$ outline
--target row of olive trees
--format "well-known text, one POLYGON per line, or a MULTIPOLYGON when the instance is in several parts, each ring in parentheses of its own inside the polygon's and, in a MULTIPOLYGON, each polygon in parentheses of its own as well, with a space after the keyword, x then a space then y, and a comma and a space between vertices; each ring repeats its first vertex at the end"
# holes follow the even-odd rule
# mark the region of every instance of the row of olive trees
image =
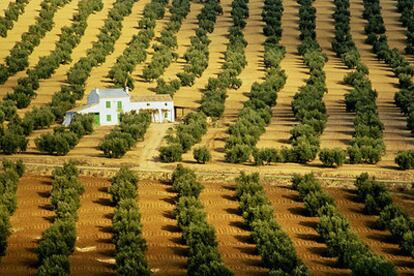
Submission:
POLYGON ((397 0, 397 7, 399 12, 401 13, 400 20, 405 28, 406 28, 406 44, 405 52, 408 54, 413 54, 414 56, 414 2, 410 0, 397 0))
POLYGON ((284 232, 274 218, 273 209, 260 182, 258 173, 248 175, 243 172, 236 180, 236 197, 240 204, 239 208, 244 220, 244 222, 251 232, 251 237, 256 245, 257 250, 261 257, 264 266, 270 269, 270 275, 309 275, 309 271, 298 257, 292 242, 288 235, 284 232))
POLYGON ((265 0, 262 17, 265 24, 263 31, 266 37, 264 48, 264 63, 266 67, 266 76, 265 81, 261 83, 255 82, 252 86, 249 95, 249 100, 245 103, 243 108, 239 113, 237 121, 229 127, 229 137, 226 141, 225 148, 225 157, 228 162, 237 163, 241 163, 247 161, 252 153, 257 165, 261 165, 276 160, 272 154, 276 151, 269 149, 254 149, 261 135, 265 130, 265 126, 269 124, 271 117, 271 108, 276 104, 277 96, 277 92, 282 89, 286 81, 286 76, 279 66, 285 54, 285 49, 279 43, 282 32, 281 27, 281 17, 283 13, 283 6, 281 0, 265 0))
POLYGON ((143 113, 126 113, 121 115, 120 121, 120 125, 112 130, 110 133, 105 136, 103 140, 97 148, 102 151, 106 157, 113 158, 120 158, 137 143, 137 141, 143 140, 146 132, 151 122, 151 114, 145 112, 143 113))
POLYGON ((117 275, 151 275, 150 269, 145 258, 145 252, 147 248, 146 242, 142 235, 141 215, 136 202, 138 178, 132 171, 126 168, 121 168, 118 172, 112 179, 112 183, 109 192, 111 195, 111 201, 115 207, 115 211, 112 220, 112 241, 115 246, 115 251, 116 269, 117 275))
POLYGON ((170 9, 170 14, 171 14, 169 22, 161 32, 159 39, 159 44, 153 45, 154 53, 151 62, 144 68, 143 73, 143 79, 150 82, 159 78, 165 72, 166 68, 170 65, 172 61, 177 59, 178 55, 173 51, 178 47, 176 34, 181 28, 183 20, 186 18, 190 10, 190 0, 173 0, 172 5, 170 9))
POLYGON ((7 35, 8 31, 12 29, 14 25, 14 22, 16 22, 21 14, 23 14, 26 6, 29 2, 29 0, 17 0, 13 2, 10 2, 7 8, 4 12, 4 16, 0 16, 0 36, 3 37, 7 37, 7 35))
POLYGON ((50 78, 57 68, 62 64, 66 64, 71 61, 71 55, 74 48, 79 44, 87 26, 87 20, 91 14, 104 8, 102 0, 83 0, 78 3, 78 12, 72 16, 72 25, 63 27, 60 34, 59 39, 55 44, 55 49, 47 56, 42 56, 34 67, 33 69, 27 70, 27 76, 17 79, 17 86, 13 88, 13 92, 7 94, 6 99, 13 100, 18 108, 24 108, 28 106, 33 98, 36 96, 36 91, 39 87, 39 80, 50 78))
POLYGON ((400 91, 395 94, 395 101, 407 118, 407 126, 414 134, 414 85, 411 79, 414 75, 414 69, 400 52, 396 49, 391 49, 387 42, 387 38, 385 34, 386 29, 385 28, 381 11, 381 7, 378 0, 370 0, 372 1, 364 0, 364 17, 368 22, 365 31, 367 38, 367 42, 372 45, 372 48, 378 59, 382 60, 392 68, 394 75, 398 78, 400 91))
POLYGON ((414 258, 414 219, 409 217, 406 212, 403 211, 393 203, 391 194, 383 183, 381 183, 372 178, 366 173, 365 173, 356 178, 355 184, 357 191, 359 200, 363 201, 365 205, 365 210, 368 214, 375 215, 379 215, 377 222, 377 226, 382 229, 386 229, 390 231, 395 242, 399 244, 403 253, 409 255, 414 258))
POLYGON ((199 195, 203 188, 203 185, 197 181, 195 173, 191 170, 183 167, 182 165, 178 165, 172 176, 172 188, 177 194, 176 207, 174 211, 178 226, 182 232, 182 238, 189 249, 188 251, 187 270, 188 275, 221 275, 225 276, 233 274, 224 264, 218 251, 218 244, 214 228, 207 223, 207 217, 202 204, 199 199, 199 195))
POLYGON ((299 24, 301 44, 298 47, 298 52, 303 58, 305 65, 310 69, 310 76, 307 80, 305 85, 299 88, 292 101, 292 110, 296 120, 299 122, 291 131, 291 136, 289 140, 292 148, 288 157, 290 162, 306 163, 315 159, 320 147, 320 136, 323 132, 327 121, 326 107, 323 101, 323 96, 327 90, 325 81, 326 79, 324 68, 327 58, 323 53, 316 39, 315 27, 316 11, 312 4, 313 0, 299 0, 300 7, 299 12, 299 24))
POLYGON ((5 256, 8 244, 8 238, 11 232, 10 216, 13 214, 17 207, 17 203, 16 196, 17 186, 19 179, 24 173, 25 167, 22 161, 13 162, 11 161, 2 161, 3 171, 0 175, 0 257, 5 256))
POLYGON ((69 127, 60 126, 55 128, 52 133, 46 133, 41 135, 40 137, 36 138, 35 143, 38 150, 43 153, 58 155, 65 155, 79 143, 79 141, 83 136, 91 134, 93 131, 93 126, 94 120, 93 115, 88 114, 82 115, 76 115, 69 127))
POLYGON ((84 188, 78 177, 78 170, 73 162, 69 162, 58 168, 53 171, 52 178, 51 205, 56 214, 55 220, 51 226, 43 232, 36 251, 38 256, 38 268, 37 275, 70 275, 70 269, 69 256, 73 253, 76 240, 76 229, 77 211, 80 206, 80 197, 84 191, 84 188))
POLYGON ((298 191, 300 199, 304 202, 306 210, 310 216, 316 216, 320 217, 316 230, 328 247, 328 252, 329 256, 338 258, 339 265, 351 269, 353 275, 369 275, 373 276, 388 275, 397 275, 394 265, 380 256, 371 251, 351 230, 349 223, 340 213, 336 207, 334 200, 330 195, 323 191, 319 183, 312 174, 301 176, 296 174, 292 180, 292 188, 298 191))
POLYGON ((93 47, 87 50, 87 55, 83 57, 70 68, 67 74, 66 84, 61 86, 61 89, 54 94, 51 101, 50 106, 58 121, 62 120, 66 111, 74 107, 76 101, 82 99, 84 92, 86 82, 90 75, 93 68, 103 63, 108 55, 114 51, 115 43, 121 34, 122 24, 124 18, 132 12, 132 7, 136 0, 117 0, 110 10, 102 28, 97 36, 98 40, 93 43, 93 47))
POLYGON ((143 16, 138 23, 139 31, 137 35, 134 35, 123 52, 123 54, 117 58, 116 62, 110 70, 108 75, 115 87, 123 87, 127 86, 134 89, 134 80, 131 75, 137 64, 144 62, 147 56, 147 50, 155 34, 154 29, 156 25, 156 21, 163 18, 165 13, 165 8, 168 1, 166 0, 153 0, 144 6, 143 16))
POLYGON ((231 17, 232 15, 233 26, 229 28, 229 42, 224 57, 224 62, 221 71, 216 78, 209 78, 207 85, 203 90, 200 109, 207 117, 220 118, 224 111, 224 107, 227 89, 237 89, 242 85, 242 80, 238 78, 238 76, 247 64, 245 53, 247 42, 244 37, 243 30, 246 24, 246 19, 249 15, 248 2, 247 0, 236 0, 232 2, 231 17))
MULTIPOLYGON (((345 95, 346 110, 349 112, 355 112, 353 138, 350 145, 347 150, 350 163, 377 163, 381 158, 385 151, 385 146, 383 140, 383 131, 384 127, 378 116, 376 101, 377 93, 372 88, 371 82, 368 77, 368 68, 361 62, 359 53, 353 41, 350 31, 350 7, 349 0, 336 0, 334 17, 335 21, 335 37, 332 46, 338 57, 340 57, 346 66, 353 71, 345 76, 344 82, 353 88, 350 92, 345 95)), ((339 150, 331 151, 331 154, 320 155, 322 162, 327 165, 337 166, 339 165, 335 158, 341 163, 345 158, 345 153, 339 150)))
POLYGON ((70 2, 70 0, 43 0, 41 3, 41 9, 35 23, 29 26, 29 30, 22 35, 21 40, 16 43, 5 60, 6 64, 0 64, 0 83, 3 84, 12 75, 26 68, 29 64, 29 55, 33 52, 34 48, 40 44, 40 40, 44 37, 47 32, 51 30, 54 24, 53 20, 54 16, 58 9, 70 2))
POLYGON ((195 36, 190 39, 191 43, 184 54, 184 58, 186 62, 183 72, 176 73, 177 78, 167 82, 160 77, 157 81, 156 93, 163 94, 169 94, 173 95, 182 86, 192 86, 194 83, 196 78, 200 77, 207 67, 209 59, 209 50, 208 48, 210 41, 207 34, 213 32, 217 16, 222 13, 222 8, 219 3, 220 2, 215 0, 213 1, 207 1, 203 3, 203 7, 200 13, 197 17, 198 21, 198 27, 195 32, 195 36))

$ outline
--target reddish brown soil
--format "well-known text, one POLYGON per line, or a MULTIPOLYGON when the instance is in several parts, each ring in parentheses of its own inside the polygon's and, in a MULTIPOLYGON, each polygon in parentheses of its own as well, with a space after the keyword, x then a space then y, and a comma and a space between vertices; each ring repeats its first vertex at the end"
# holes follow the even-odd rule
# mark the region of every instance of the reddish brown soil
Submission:
MULTIPOLYGON (((376 229, 375 224, 377 217, 367 215, 363 212, 364 204, 357 201, 357 200, 354 190, 339 189, 329 188, 331 189, 326 189, 330 195, 334 197, 339 210, 350 223, 351 228, 362 240, 365 243, 376 253, 382 255, 387 259, 393 262, 396 266, 399 275, 412 275, 414 272, 414 262, 411 257, 402 255, 398 245, 392 241, 391 235, 388 231, 376 229)), ((405 209, 405 205, 401 206, 405 209)))
POLYGON ((19 181, 17 192, 17 209, 11 218, 12 233, 8 240, 8 248, 5 257, 2 258, 0 264, 0 275, 33 275, 36 271, 36 267, 37 257, 35 253, 38 244, 38 240, 41 236, 42 232, 49 227, 54 216, 54 212, 49 210, 49 194, 51 187, 51 181, 50 177, 43 177, 27 175, 19 181))
POLYGON ((76 247, 74 253, 70 256, 71 270, 71 275, 106 275, 113 273, 111 262, 113 261, 114 247, 111 241, 112 236, 111 231, 113 208, 110 204, 110 196, 107 192, 107 189, 110 185, 110 180, 87 177, 82 177, 81 181, 85 188, 85 192, 81 198, 81 206, 78 211, 77 232, 77 237, 76 247))
POLYGON ((181 244, 181 233, 176 225, 176 221, 172 214, 174 207, 174 202, 175 194, 171 192, 169 185, 156 181, 139 181, 139 197, 138 201, 141 214, 141 219, 143 226, 143 235, 148 244, 147 259, 154 274, 163 275, 185 275, 186 259, 186 250, 185 246, 181 244))
POLYGON ((261 266, 261 259, 257 254, 255 249, 256 247, 254 243, 251 243, 250 237, 250 233, 243 224, 243 218, 239 215, 238 208, 239 204, 234 197, 234 186, 218 183, 204 183, 205 188, 201 194, 201 200, 208 215, 208 222, 215 227, 218 240, 219 248, 222 258, 226 266, 236 273, 236 275, 265 275, 266 269, 261 266))
POLYGON ((326 245, 321 241, 315 228, 319 219, 316 217, 309 217, 305 215, 305 210, 303 204, 299 199, 296 191, 290 189, 290 187, 284 186, 265 185, 265 189, 270 200, 273 206, 276 220, 292 240, 299 257, 309 269, 313 275, 347 275, 351 272, 348 270, 337 267, 335 258, 326 257, 326 245))

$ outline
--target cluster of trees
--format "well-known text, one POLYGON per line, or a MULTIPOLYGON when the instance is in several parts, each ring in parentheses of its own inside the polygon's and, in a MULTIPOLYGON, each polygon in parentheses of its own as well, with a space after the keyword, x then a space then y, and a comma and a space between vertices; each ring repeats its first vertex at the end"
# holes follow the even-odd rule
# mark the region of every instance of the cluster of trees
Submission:
POLYGON ((80 196, 84 191, 84 187, 80 182, 78 176, 78 170, 73 162, 67 162, 61 167, 57 168, 53 171, 52 178, 51 205, 56 214, 54 223, 47 229, 43 232, 36 251, 38 256, 38 268, 37 275, 70 275, 70 269, 69 256, 73 253, 76 240, 76 229, 77 211, 80 206, 80 196))
POLYGON ((224 105, 226 97, 227 97, 226 92, 228 88, 237 89, 241 86, 242 82, 238 77, 238 76, 246 65, 247 61, 245 55, 245 47, 247 46, 247 42, 242 31, 246 24, 245 19, 249 17, 248 0, 236 0, 232 2, 232 8, 231 13, 233 22, 233 26, 229 30, 229 43, 226 50, 222 70, 216 78, 209 78, 208 83, 204 89, 200 109, 203 112, 209 117, 217 118, 221 117, 224 111, 224 105))
POLYGON ((84 115, 76 115, 73 121, 68 128, 61 126, 55 128, 52 133, 42 134, 40 137, 36 138, 35 143, 38 150, 43 153, 58 155, 65 155, 78 144, 80 139, 85 135, 90 135, 93 131, 93 126, 94 120, 93 115, 86 114, 84 115))
POLYGON ((333 198, 322 190, 320 184, 311 173, 303 176, 295 175, 292 180, 292 187, 299 192, 299 197, 305 204, 306 209, 311 216, 316 216, 320 217, 317 227, 317 231, 328 247, 328 254, 332 257, 337 257, 339 265, 352 269, 352 275, 397 275, 394 265, 382 257, 377 255, 373 252, 351 231, 349 223, 339 212, 336 207, 333 198))
POLYGON ((114 129, 108 134, 104 138, 98 147, 101 151, 102 150, 105 156, 111 158, 121 158, 129 150, 135 145, 138 140, 143 140, 145 134, 151 122, 151 114, 143 112, 144 113, 126 113, 121 115, 120 121, 120 125, 114 129))
POLYGON ((108 75, 115 87, 123 87, 127 86, 134 89, 134 80, 131 74, 134 70, 137 64, 141 63, 146 59, 147 55, 146 51, 150 45, 150 43, 155 34, 154 29, 156 25, 156 20, 163 19, 165 12, 165 7, 168 2, 167 0, 153 0, 145 5, 142 18, 138 24, 140 30, 136 36, 135 34, 123 52, 123 54, 117 58, 116 62, 110 70, 108 75))
POLYGON ((210 161, 211 159, 211 154, 207 146, 201 146, 196 148, 193 151, 193 156, 195 160, 199 163, 204 164, 210 161))
POLYGON ((126 168, 121 168, 118 172, 112 179, 112 183, 109 192, 111 195, 111 200, 115 207, 115 211, 112 220, 113 236, 112 240, 115 246, 116 271, 118 275, 151 275, 150 269, 145 258, 145 252, 147 248, 145 240, 142 235, 142 228, 140 212, 136 202, 138 178, 132 171, 126 168))
POLYGON ((372 88, 371 82, 368 77, 368 68, 361 62, 359 53, 352 39, 350 32, 350 7, 349 0, 335 0, 335 12, 334 16, 335 22, 335 38, 332 44, 334 50, 348 68, 354 70, 344 78, 344 82, 353 87, 350 93, 346 94, 345 99, 346 107, 347 111, 356 113, 354 121, 354 137, 347 151, 350 163, 377 163, 381 158, 385 151, 385 146, 382 139, 384 127, 378 116, 376 101, 377 93, 372 88))
POLYGON ((414 150, 406 150, 408 151, 404 151, 398 152, 395 158, 395 163, 398 164, 399 168, 405 170, 414 168, 414 150))
POLYGON ((178 55, 174 51, 177 47, 177 39, 176 34, 180 29, 183 21, 189 13, 190 9, 190 0, 173 0, 170 10, 171 17, 169 22, 166 26, 161 32, 159 40, 160 44, 158 45, 154 45, 154 53, 151 62, 144 68, 143 73, 143 78, 147 81, 152 81, 160 77, 164 72, 166 68, 170 65, 172 61, 177 59, 178 55))
POLYGON ((26 6, 29 2, 29 0, 17 0, 14 2, 10 2, 7 8, 4 12, 4 16, 0 16, 0 35, 1 37, 5 37, 7 36, 7 32, 13 28, 14 22, 18 20, 19 16, 24 12, 26 6))
POLYGON ((339 148, 334 148, 330 149, 322 149, 319 153, 319 158, 322 163, 325 167, 339 167, 343 165, 346 160, 346 152, 343 150, 339 148))
POLYGON ((0 126, 0 152, 7 154, 13 154, 21 151, 25 151, 27 148, 28 141, 26 137, 24 128, 22 127, 21 122, 18 117, 14 117, 8 124, 6 128, 4 125, 0 126))
POLYGON ((222 8, 220 5, 219 1, 214 0, 212 1, 205 1, 202 9, 200 13, 197 17, 198 21, 198 27, 195 32, 195 36, 191 37, 191 45, 187 49, 184 55, 186 62, 183 72, 177 73, 177 79, 167 82, 161 78, 157 82, 156 92, 160 94, 173 94, 182 86, 192 86, 196 78, 201 76, 207 67, 208 63, 209 51, 208 46, 210 43, 207 34, 212 32, 214 29, 217 15, 222 14, 222 8))
POLYGON ((413 54, 414 56, 414 2, 410 0, 397 0, 397 5, 398 11, 401 13, 400 20, 405 28, 406 26, 406 42, 407 44, 405 50, 407 54, 413 54))
POLYGON ((89 78, 92 68, 104 62, 106 58, 106 56, 113 52, 115 44, 121 33, 123 19, 131 13, 133 4, 138 0, 117 0, 113 5, 109 12, 108 16, 105 20, 104 24, 97 36, 98 40, 93 43, 93 47, 87 51, 87 56, 81 58, 67 73, 67 84, 63 85, 60 90, 53 95, 50 105, 54 114, 58 120, 62 120, 66 111, 74 107, 76 100, 80 100, 84 96, 85 81, 89 78))
POLYGON ((25 167, 22 161, 13 162, 11 161, 2 161, 3 171, 0 175, 0 256, 5 256, 8 244, 7 240, 11 232, 10 217, 15 211, 17 206, 16 197, 17 185, 20 178, 24 173, 25 167))
POLYGON ((236 197, 240 204, 239 208, 245 223, 251 232, 251 236, 262 259, 264 266, 270 269, 269 275, 309 275, 309 272, 297 255, 292 242, 286 233, 283 231, 274 218, 273 209, 260 182, 258 173, 248 175, 242 172, 240 176, 236 179, 237 183, 236 188, 236 197))
POLYGON ((355 184, 358 194, 358 198, 365 203, 365 210, 368 214, 379 215, 377 222, 378 227, 382 229, 388 229, 392 235, 394 241, 398 243, 403 253, 409 255, 414 258, 414 219, 409 217, 406 212, 402 211, 400 208, 393 204, 392 196, 384 184, 377 181, 366 173, 365 173, 356 178, 355 184))
POLYGON ((265 126, 270 123, 271 115, 271 107, 276 104, 277 96, 277 92, 282 89, 286 81, 286 75, 279 65, 285 54, 285 49, 279 43, 282 32, 280 19, 283 13, 283 6, 281 0, 265 0, 262 17, 265 24, 263 31, 266 37, 264 51, 264 63, 266 67, 266 78, 264 82, 260 83, 255 82, 252 86, 249 95, 249 100, 245 103, 243 108, 239 113, 237 121, 231 126, 228 131, 230 135, 225 144, 225 157, 228 162, 237 163, 241 163, 247 161, 252 153, 257 165, 261 165, 265 163, 275 162, 279 161, 277 151, 272 149, 254 149, 261 135, 265 130, 265 126))
POLYGON ((34 48, 40 44, 40 40, 44 37, 46 33, 52 29, 54 23, 53 18, 58 9, 71 1, 69 0, 43 0, 41 4, 41 9, 35 23, 29 27, 29 30, 23 34, 20 41, 16 43, 5 60, 7 64, 0 64, 0 83, 2 84, 12 75, 26 68, 29 64, 28 57, 33 52, 34 48))
POLYGON ((183 167, 182 165, 178 165, 172 176, 172 188, 177 194, 176 207, 174 211, 178 226, 182 232, 182 238, 189 249, 188 253, 187 270, 188 275, 221 275, 225 276, 234 274, 223 264, 218 249, 218 244, 214 228, 207 223, 207 217, 202 204, 199 199, 199 195, 203 188, 203 185, 197 181, 195 173, 191 170, 183 167))
POLYGON ((201 141, 202 136, 207 132, 207 119, 203 112, 191 112, 185 116, 182 123, 177 126, 175 136, 171 135, 166 138, 168 145, 160 147, 160 160, 163 162, 172 162, 181 161, 182 155, 183 153, 188 151, 195 144, 201 141))
POLYGON ((327 59, 316 40, 315 24, 316 14, 316 10, 312 5, 313 0, 299 0, 300 7, 299 14, 299 20, 300 38, 302 41, 298 48, 299 53, 303 56, 304 61, 310 72, 310 76, 305 85, 300 88, 298 92, 294 97, 292 103, 292 110, 296 120, 299 122, 291 131, 290 142, 292 146, 290 157, 292 162, 306 163, 315 159, 320 147, 320 136, 323 132, 327 121, 326 107, 323 101, 323 96, 327 90, 325 81, 326 77, 323 69, 327 59))
POLYGON ((24 108, 28 106, 33 98, 36 96, 36 90, 39 86, 39 80, 49 78, 61 64, 67 63, 71 61, 71 54, 74 48, 79 44, 87 26, 87 18, 93 13, 102 9, 103 8, 103 4, 102 0, 83 0, 78 3, 78 13, 75 14, 72 19, 72 25, 69 27, 63 27, 61 35, 56 43, 55 48, 48 56, 41 56, 37 64, 33 69, 27 70, 27 76, 18 79, 18 85, 14 88, 13 92, 8 94, 5 98, 15 101, 18 108, 24 108))

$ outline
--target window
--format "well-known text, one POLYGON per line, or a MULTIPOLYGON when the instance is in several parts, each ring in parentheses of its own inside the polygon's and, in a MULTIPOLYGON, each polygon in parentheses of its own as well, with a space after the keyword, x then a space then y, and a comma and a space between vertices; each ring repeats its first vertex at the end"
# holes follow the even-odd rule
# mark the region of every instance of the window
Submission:
POLYGON ((118 101, 117 104, 117 108, 118 110, 122 110, 122 101, 118 101))
POLYGON ((168 119, 168 114, 169 116, 168 112, 165 112, 164 115, 164 119, 168 119))
POLYGON ((106 108, 111 108, 111 102, 110 101, 106 101, 106 108))
POLYGON ((169 104, 165 103, 165 107, 166 106, 169 104))
POLYGON ((147 103, 147 106, 150 106, 150 103, 147 103))
POLYGON ((108 115, 106 116, 107 122, 111 122, 112 120, 112 116, 110 115, 108 115))

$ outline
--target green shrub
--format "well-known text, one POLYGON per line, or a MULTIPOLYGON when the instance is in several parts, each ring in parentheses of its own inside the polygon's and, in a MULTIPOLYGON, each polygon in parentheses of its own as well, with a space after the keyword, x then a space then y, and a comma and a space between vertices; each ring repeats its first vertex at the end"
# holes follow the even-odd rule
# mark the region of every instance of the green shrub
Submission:
POLYGON ((332 149, 322 149, 319 154, 319 158, 325 167, 338 167, 342 166, 345 161, 346 157, 346 152, 339 148, 334 148, 332 149))
POLYGON ((200 146, 202 147, 198 147, 193 150, 193 156, 195 160, 199 163, 204 164, 210 161, 211 159, 211 154, 209 150, 206 146, 200 146))

